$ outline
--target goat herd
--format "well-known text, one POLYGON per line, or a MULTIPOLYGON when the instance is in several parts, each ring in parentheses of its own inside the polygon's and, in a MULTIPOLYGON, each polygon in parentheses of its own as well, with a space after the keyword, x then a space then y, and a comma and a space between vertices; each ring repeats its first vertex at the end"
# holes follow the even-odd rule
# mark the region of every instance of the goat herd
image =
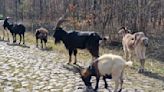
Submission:
MULTIPOLYGON (((60 25, 65 21, 61 17, 58 22, 54 31, 55 32, 53 36, 55 39, 55 43, 59 43, 62 41, 64 44, 69 53, 69 60, 68 64, 70 64, 72 60, 71 55, 72 57, 72 53, 74 54, 75 58, 74 64, 76 64, 77 60, 76 56, 77 52, 77 49, 86 49, 91 53, 93 62, 86 68, 81 70, 80 74, 82 79, 84 83, 87 87, 91 87, 92 85, 90 81, 91 80, 91 76, 96 76, 96 83, 95 92, 98 88, 99 80, 101 76, 102 76, 105 83, 105 88, 109 87, 108 86, 106 79, 107 78, 111 79, 115 81, 115 87, 114 92, 121 92, 123 83, 123 74, 125 66, 132 66, 132 61, 131 63, 132 56, 132 52, 136 52, 135 53, 137 57, 140 61, 141 66, 139 70, 139 72, 144 72, 145 56, 146 47, 148 46, 148 39, 144 34, 143 32, 137 32, 132 34, 130 30, 129 30, 125 27, 120 28, 119 32, 118 33, 123 36, 122 42, 124 54, 125 54, 126 59, 123 59, 123 57, 118 55, 110 54, 105 54, 99 57, 99 41, 101 40, 105 40, 105 38, 101 38, 97 33, 93 32, 87 32, 67 31, 63 30, 61 26, 60 25), (120 85, 120 91, 119 89, 118 91, 119 87, 120 85)), ((24 36, 25 30, 25 26, 21 24, 17 24, 9 23, 9 21, 10 17, 6 17, 3 23, 3 26, 6 31, 9 30, 12 35, 14 44, 16 41, 16 36, 18 33, 20 37, 20 41, 19 44, 20 44, 22 40, 22 35, 23 37, 23 44, 25 44, 24 36)), ((35 34, 36 38, 36 46, 38 46, 38 39, 42 40, 41 41, 41 46, 43 49, 43 40, 46 48, 47 37, 48 35, 48 30, 44 28, 40 27, 42 28, 37 29, 35 34)), ((4 35, 2 39, 4 40, 4 35)), ((8 39, 9 41, 9 36, 8 39)))

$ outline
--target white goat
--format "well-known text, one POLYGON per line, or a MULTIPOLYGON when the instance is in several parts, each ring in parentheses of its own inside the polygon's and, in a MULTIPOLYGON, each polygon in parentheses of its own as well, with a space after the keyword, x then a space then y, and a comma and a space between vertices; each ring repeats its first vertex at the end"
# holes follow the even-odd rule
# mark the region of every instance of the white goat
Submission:
POLYGON ((125 66, 132 66, 132 62, 130 61, 128 61, 128 62, 121 57, 121 56, 110 54, 105 54, 101 56, 97 59, 87 68, 81 71, 81 77, 84 82, 86 86, 90 87, 91 85, 91 81, 90 83, 91 77, 92 76, 96 76, 96 85, 95 90, 99 89, 98 88, 98 87, 100 76, 103 76, 103 79, 105 83, 105 88, 109 87, 108 86, 107 81, 106 83, 106 78, 107 78, 111 79, 115 81, 115 87, 114 92, 118 92, 119 85, 120 85, 120 89, 119 92, 121 92, 123 83, 123 74, 125 66))
POLYGON ((122 27, 120 31, 118 33, 122 35, 123 37, 122 42, 124 53, 127 61, 128 59, 132 60, 132 52, 134 51, 137 57, 140 61, 141 66, 139 70, 139 72, 143 72, 144 70, 145 59, 146 47, 148 47, 148 39, 143 32, 137 32, 133 34, 130 34, 130 32, 127 28, 123 27, 122 27))

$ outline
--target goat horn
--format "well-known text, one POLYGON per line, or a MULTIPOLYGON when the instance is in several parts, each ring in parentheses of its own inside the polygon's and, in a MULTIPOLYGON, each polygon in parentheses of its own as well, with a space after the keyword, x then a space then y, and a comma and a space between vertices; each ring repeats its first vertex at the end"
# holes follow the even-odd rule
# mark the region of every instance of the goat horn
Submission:
POLYGON ((11 19, 13 17, 8 17, 10 16, 6 17, 7 19, 11 19))
POLYGON ((125 29, 125 27, 121 27, 120 29, 125 29))
POLYGON ((63 22, 68 21, 64 18, 66 18, 68 14, 68 10, 66 10, 66 13, 61 17, 59 19, 56 25, 56 27, 60 27, 60 26, 63 22))

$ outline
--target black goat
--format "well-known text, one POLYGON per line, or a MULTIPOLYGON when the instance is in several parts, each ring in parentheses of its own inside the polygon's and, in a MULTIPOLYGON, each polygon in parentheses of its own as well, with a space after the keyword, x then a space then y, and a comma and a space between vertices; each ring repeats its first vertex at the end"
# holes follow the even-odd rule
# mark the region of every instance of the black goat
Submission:
POLYGON ((5 30, 7 28, 9 30, 13 37, 13 43, 17 42, 16 41, 16 35, 19 34, 20 38, 20 40, 19 45, 21 43, 22 37, 23 35, 23 44, 25 44, 24 36, 25 30, 25 26, 22 24, 12 24, 14 23, 10 24, 8 21, 9 18, 7 18, 9 17, 5 18, 3 26, 5 30))
POLYGON ((64 20, 59 20, 59 23, 58 21, 57 26, 55 30, 54 30, 55 32, 53 36, 55 39, 55 43, 60 43, 62 41, 64 44, 66 48, 69 52, 69 63, 67 64, 71 63, 71 57, 72 53, 74 53, 75 59, 74 65, 75 63, 76 65, 77 57, 76 59, 77 49, 85 49, 89 50, 90 54, 91 52, 92 57, 93 57, 97 58, 99 55, 99 41, 103 39, 96 33, 94 32, 81 32, 73 31, 67 32, 62 29, 59 25, 64 20))
POLYGON ((4 21, 5 20, 0 20, 0 30, 4 31, 3 32, 3 35, 2 40, 5 40, 6 34, 7 36, 8 39, 7 39, 9 42, 9 31, 7 30, 3 27, 4 21))
POLYGON ((48 30, 44 28, 40 27, 42 28, 36 29, 35 37, 36 35, 36 45, 38 48, 38 39, 42 40, 41 41, 41 48, 43 48, 43 42, 44 40, 45 48, 46 48, 47 39, 48 35, 48 30))

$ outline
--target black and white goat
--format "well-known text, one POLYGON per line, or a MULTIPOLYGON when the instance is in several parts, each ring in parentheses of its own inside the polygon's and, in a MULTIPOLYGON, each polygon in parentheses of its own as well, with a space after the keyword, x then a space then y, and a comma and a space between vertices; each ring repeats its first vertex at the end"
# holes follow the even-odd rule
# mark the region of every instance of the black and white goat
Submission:
POLYGON ((16 41, 16 35, 19 34, 20 38, 20 40, 19 45, 21 43, 22 37, 23 35, 23 44, 25 44, 24 36, 25 30, 25 26, 22 24, 12 24, 14 23, 10 24, 8 21, 9 17, 8 17, 6 18, 5 18, 3 26, 4 26, 4 29, 8 28, 7 29, 9 30, 13 37, 13 43, 17 42, 16 41))

